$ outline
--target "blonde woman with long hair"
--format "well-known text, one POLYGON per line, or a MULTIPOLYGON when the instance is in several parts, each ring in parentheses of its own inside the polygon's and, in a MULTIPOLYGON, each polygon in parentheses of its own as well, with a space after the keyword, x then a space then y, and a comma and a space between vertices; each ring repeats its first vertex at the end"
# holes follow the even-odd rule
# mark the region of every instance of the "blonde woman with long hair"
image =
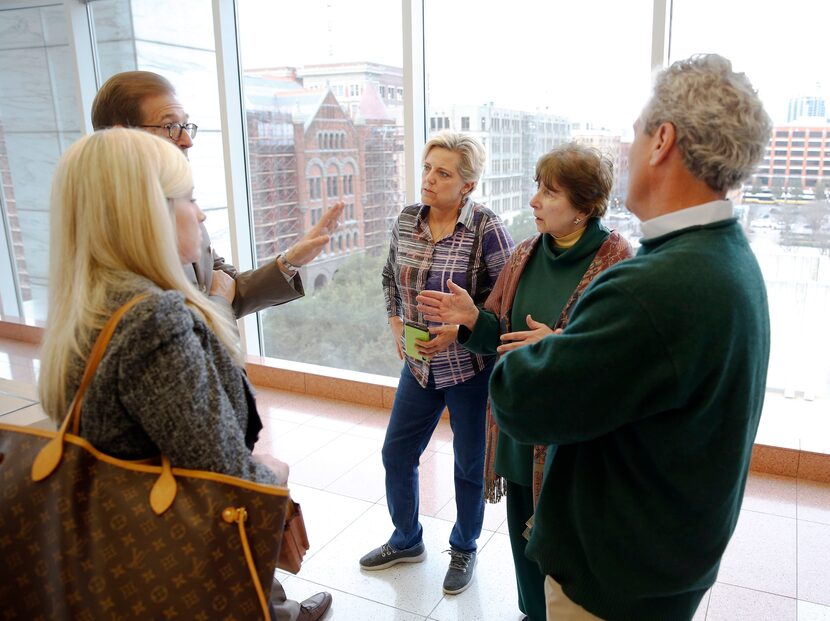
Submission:
POLYGON ((81 414, 80 434, 103 452, 124 459, 148 458, 164 453, 174 466, 212 471, 265 483, 286 483, 288 467, 272 457, 250 455, 260 425, 252 390, 242 369, 242 359, 233 325, 185 276, 182 265, 198 259, 201 243, 200 224, 205 217, 193 198, 192 172, 184 155, 172 145, 147 133, 128 129, 110 129, 84 137, 71 146, 59 162, 52 189, 49 316, 43 348, 39 389, 44 409, 56 423, 63 418, 80 381, 91 346, 106 321, 117 308, 140 293, 148 295, 127 313, 117 328, 85 396, 81 414))

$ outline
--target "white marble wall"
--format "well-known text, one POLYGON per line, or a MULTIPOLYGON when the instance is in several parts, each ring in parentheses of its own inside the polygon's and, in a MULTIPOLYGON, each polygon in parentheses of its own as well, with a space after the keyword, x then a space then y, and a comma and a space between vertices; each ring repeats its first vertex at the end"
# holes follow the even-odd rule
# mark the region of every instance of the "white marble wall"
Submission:
MULTIPOLYGON (((20 223, 27 271, 31 277, 34 299, 25 306, 26 319, 45 320, 48 266, 49 234, 48 214, 50 181, 57 161, 68 146, 81 135, 81 120, 90 110, 79 111, 65 13, 61 2, 34 8, 0 10, 0 119, 9 159, 15 201, 20 223)), ((99 0, 90 4, 102 81, 121 71, 140 69, 156 71, 172 81, 191 118, 200 128, 191 156, 198 200, 209 215, 208 224, 218 250, 230 259, 230 247, 214 43, 211 0, 184 0, 174 4, 163 0, 99 0)))
POLYGON ((45 286, 48 269, 48 229, 49 188, 53 170, 63 150, 80 136, 80 113, 74 87, 66 20, 62 4, 41 7, 0 10, 0 120, 7 152, 16 208, 21 230, 26 269, 31 279, 34 299, 25 305, 26 319, 45 319, 45 286))

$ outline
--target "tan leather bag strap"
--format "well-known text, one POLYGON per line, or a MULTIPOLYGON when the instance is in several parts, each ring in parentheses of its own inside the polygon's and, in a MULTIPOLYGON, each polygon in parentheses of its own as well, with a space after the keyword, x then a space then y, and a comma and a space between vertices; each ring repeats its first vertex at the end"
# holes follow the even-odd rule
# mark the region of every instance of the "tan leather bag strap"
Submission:
POLYGON ((139 294, 116 310, 101 330, 91 350, 80 385, 71 404, 68 417, 72 419, 72 432, 75 436, 79 434, 81 404, 84 395, 104 354, 114 332, 124 315, 139 302, 146 298, 148 294, 139 294))
POLYGON ((243 507, 236 508, 232 507, 228 507, 223 512, 222 517, 226 523, 237 523, 244 555, 253 584, 261 607, 263 612, 263 619, 266 621, 271 618, 269 610, 268 599, 259 578, 250 548, 245 527, 245 522, 247 519, 247 510, 243 507))
POLYGON ((34 461, 32 468, 32 477, 34 481, 39 481, 49 476, 57 467, 62 457, 63 451, 64 438, 71 422, 73 429, 73 434, 78 436, 80 420, 80 412, 82 400, 88 386, 103 356, 107 346, 119 322, 128 311, 139 302, 148 296, 141 294, 133 298, 116 310, 101 330, 91 350, 80 385, 70 405, 69 410, 57 434, 40 452, 34 461))

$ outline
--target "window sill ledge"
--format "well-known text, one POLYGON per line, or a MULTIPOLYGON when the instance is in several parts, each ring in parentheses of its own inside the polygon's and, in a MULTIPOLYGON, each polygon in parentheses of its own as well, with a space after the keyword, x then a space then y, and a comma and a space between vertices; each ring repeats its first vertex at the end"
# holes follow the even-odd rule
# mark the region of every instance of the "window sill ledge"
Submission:
MULTIPOLYGON (((750 468, 754 471, 826 482, 830 483, 830 441, 822 443, 821 438, 830 438, 830 417, 825 413, 815 414, 824 404, 820 401, 805 403, 785 399, 781 394, 770 391, 767 395, 767 403, 753 450, 750 468), (804 413, 801 424, 794 420, 792 414, 794 408, 815 410, 804 413), (812 425, 812 430, 805 428, 805 424, 812 425), (826 430, 821 432, 816 425, 826 430)), ((397 382, 395 378, 257 356, 247 356, 246 367, 250 379, 254 385, 389 409, 393 404, 397 382)), ((0 321, 0 338, 39 346, 44 327, 6 318, 0 321)), ((35 349, 30 356, 35 358, 35 349)))

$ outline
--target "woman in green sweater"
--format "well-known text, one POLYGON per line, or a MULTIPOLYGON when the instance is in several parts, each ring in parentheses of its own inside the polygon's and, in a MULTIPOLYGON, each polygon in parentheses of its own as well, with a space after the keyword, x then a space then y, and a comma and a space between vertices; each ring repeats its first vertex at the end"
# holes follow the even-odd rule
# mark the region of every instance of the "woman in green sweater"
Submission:
MULTIPOLYGON (((450 292, 424 291, 418 296, 419 308, 427 320, 459 325, 458 341, 468 349, 479 354, 503 353, 540 340, 565 326, 576 302, 595 276, 611 265, 632 255, 631 246, 618 233, 610 231, 601 224, 613 183, 612 164, 594 149, 573 142, 556 148, 538 159, 535 178, 538 190, 530 202, 539 233, 519 245, 504 268, 483 308, 477 308, 465 290, 448 281, 450 292)), ((525 557, 526 538, 522 535, 533 512, 541 486, 547 449, 517 442, 499 431, 488 411, 488 424, 485 497, 490 502, 498 502, 506 493, 508 527, 515 566, 520 609, 531 621, 543 621, 546 616, 543 574, 535 563, 525 557)))

